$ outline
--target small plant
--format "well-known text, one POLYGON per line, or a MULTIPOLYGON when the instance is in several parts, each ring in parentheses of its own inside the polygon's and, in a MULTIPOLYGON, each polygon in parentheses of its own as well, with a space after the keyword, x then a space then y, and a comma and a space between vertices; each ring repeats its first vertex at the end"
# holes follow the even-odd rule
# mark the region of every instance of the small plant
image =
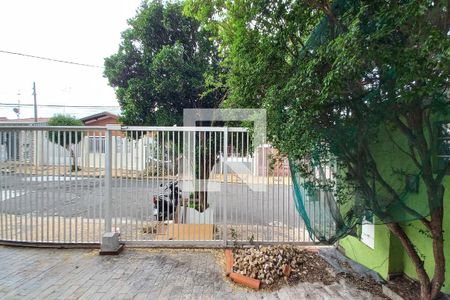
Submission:
POLYGON ((230 231, 233 242, 234 247, 237 247, 237 244, 238 234, 236 230, 237 229, 231 228, 230 231))
POLYGON ((249 238, 248 236, 249 243, 252 245, 254 245, 254 235, 252 234, 249 238))

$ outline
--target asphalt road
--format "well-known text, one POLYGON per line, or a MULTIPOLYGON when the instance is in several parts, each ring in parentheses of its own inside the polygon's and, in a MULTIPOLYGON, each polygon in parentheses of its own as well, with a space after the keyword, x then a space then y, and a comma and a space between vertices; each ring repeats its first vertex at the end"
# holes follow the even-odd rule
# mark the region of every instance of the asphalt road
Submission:
MULTIPOLYGON (((85 218, 93 218, 102 216, 104 209, 103 201, 105 192, 104 181, 100 178, 45 176, 29 176, 2 173, 0 177, 0 212, 19 215, 23 214, 54 215, 69 217, 81 216, 85 218)), ((222 182, 219 191, 209 192, 208 199, 210 207, 214 208, 214 218, 216 223, 224 220, 226 210, 227 224, 280 225, 291 225, 299 223, 299 216, 295 207, 291 189, 286 185, 268 185, 264 192, 253 191, 243 184, 229 183, 225 186, 222 182)), ((112 212, 114 217, 133 218, 148 220, 153 220, 153 205, 151 201, 153 196, 159 194, 161 190, 158 186, 159 182, 153 179, 144 180, 130 179, 113 179, 112 186, 112 212)), ((183 197, 188 197, 188 193, 184 193, 183 197)), ((315 204, 310 204, 311 210, 315 204)))

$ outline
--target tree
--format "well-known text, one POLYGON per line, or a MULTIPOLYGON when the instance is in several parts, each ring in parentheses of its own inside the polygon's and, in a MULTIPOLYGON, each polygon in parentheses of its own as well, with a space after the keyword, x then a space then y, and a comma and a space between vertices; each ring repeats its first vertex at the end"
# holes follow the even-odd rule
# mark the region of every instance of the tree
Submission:
MULTIPOLYGON (((73 171, 81 169, 77 165, 77 161, 76 156, 73 149, 73 146, 81 142, 83 135, 82 131, 71 130, 66 129, 62 129, 58 131, 49 131, 48 136, 49 140, 56 144, 58 144, 63 147, 69 151, 72 159, 71 170, 73 171)), ((83 122, 76 118, 68 115, 58 114, 52 117, 48 122, 48 126, 84 126, 83 122)))
MULTIPOLYGON (((361 196, 365 209, 373 212, 399 239, 415 266, 420 283, 422 299, 436 299, 444 282, 445 264, 442 220, 445 189, 442 182, 450 167, 447 162, 439 167, 434 165, 437 128, 432 122, 439 119, 449 121, 450 40, 448 36, 450 25, 449 7, 447 1, 332 1, 291 1, 245 0, 233 2, 212 1, 207 3, 191 0, 187 8, 204 23, 215 23, 216 38, 227 58, 224 63, 229 71, 225 81, 228 97, 225 103, 233 107, 263 107, 268 110, 270 139, 293 160, 311 162, 317 153, 333 155, 344 174, 345 180, 338 190, 341 202, 354 202, 354 192, 361 196), (431 237, 434 256, 434 272, 431 277, 425 270, 423 260, 398 219, 385 209, 387 204, 401 203, 403 188, 393 176, 387 176, 380 168, 384 158, 376 154, 377 143, 383 135, 390 135, 395 146, 394 155, 402 155, 409 161, 408 169, 418 175, 425 186, 427 197, 423 200, 429 208, 429 216, 421 215, 400 204, 398 210, 405 214, 415 214, 431 237)), ((299 168, 304 175, 308 176, 308 168, 299 168)))
MULTIPOLYGON (((143 4, 138 10, 136 16, 129 20, 129 28, 122 33, 122 40, 117 53, 105 59, 105 69, 104 74, 108 79, 111 86, 115 88, 117 98, 122 109, 122 122, 127 125, 156 125, 161 126, 182 125, 183 108, 213 108, 218 106, 223 97, 223 90, 210 84, 220 73, 220 58, 216 47, 210 39, 210 33, 199 26, 199 22, 193 18, 183 15, 183 6, 178 3, 162 3, 158 0, 143 4)), ((199 154, 198 166, 194 167, 197 179, 208 179, 214 157, 206 157, 204 149, 197 148, 195 152, 199 154), (209 166, 205 173, 205 165, 209 166)), ((196 198, 207 207, 207 192, 196 192, 196 198)), ((197 133, 196 138, 200 145, 206 145, 203 134, 197 133)))
POLYGON ((144 3, 138 10, 136 16, 128 21, 130 27, 122 33, 122 40, 117 53, 105 59, 105 69, 104 74, 111 86, 115 88, 117 98, 122 109, 122 122, 127 125, 181 125, 183 108, 208 108, 217 107, 223 95, 222 91, 209 85, 205 78, 213 78, 219 74, 219 58, 217 50, 210 39, 210 34, 199 27, 199 23, 194 18, 183 16, 182 7, 179 3, 167 3, 163 4, 159 1, 153 1, 148 4, 144 3))

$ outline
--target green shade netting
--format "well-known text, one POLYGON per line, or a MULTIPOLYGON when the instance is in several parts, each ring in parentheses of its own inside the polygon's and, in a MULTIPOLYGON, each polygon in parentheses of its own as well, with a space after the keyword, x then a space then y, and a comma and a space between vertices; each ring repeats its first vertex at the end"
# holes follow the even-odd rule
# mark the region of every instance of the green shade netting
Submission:
POLYGON ((375 196, 370 198, 355 193, 354 197, 348 197, 345 201, 339 200, 333 187, 338 179, 334 178, 338 170, 333 166, 328 166, 315 165, 315 179, 303 178, 297 163, 289 161, 293 185, 295 206, 304 222, 312 240, 327 244, 331 244, 348 235, 358 236, 356 225, 368 222, 374 224, 384 224, 398 222, 406 222, 424 218, 441 205, 438 201, 430 204, 424 196, 418 193, 418 189, 420 173, 412 176, 407 176, 408 180, 402 181, 396 180, 397 186, 393 184, 394 188, 399 191, 398 198, 393 199, 382 192, 382 187, 373 189, 381 192, 375 196))

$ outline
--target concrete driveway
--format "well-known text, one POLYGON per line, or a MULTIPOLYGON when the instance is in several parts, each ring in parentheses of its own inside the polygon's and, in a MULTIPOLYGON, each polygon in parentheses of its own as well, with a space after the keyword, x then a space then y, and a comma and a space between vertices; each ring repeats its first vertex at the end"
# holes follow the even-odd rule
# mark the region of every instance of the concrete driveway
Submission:
POLYGON ((98 250, 80 250, 16 248, 0 246, 0 299, 7 299, 298 299, 377 299, 372 295, 344 282, 336 283, 328 286, 318 283, 302 283, 275 291, 252 291, 234 285, 224 277, 222 250, 208 250, 126 249, 120 256, 98 256, 98 250))

